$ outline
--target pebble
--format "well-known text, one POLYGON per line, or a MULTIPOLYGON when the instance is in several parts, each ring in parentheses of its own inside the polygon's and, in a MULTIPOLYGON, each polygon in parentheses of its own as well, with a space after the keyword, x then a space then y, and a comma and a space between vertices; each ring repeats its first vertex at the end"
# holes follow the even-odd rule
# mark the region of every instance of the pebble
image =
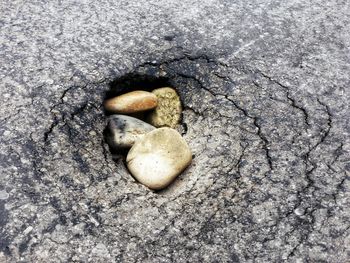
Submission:
POLYGON ((146 91, 138 90, 139 91, 134 91, 106 100, 104 104, 106 110, 112 112, 117 113, 121 113, 125 114, 132 113, 149 110, 155 108, 157 105, 157 98, 155 94, 146 91))
POLYGON ((8 199, 9 195, 5 190, 0 190, 0 200, 4 200, 8 199))
POLYGON ((168 127, 175 128, 180 121, 181 117, 182 108, 180 99, 178 95, 174 89, 167 87, 156 89, 151 92, 156 95, 158 100, 158 104, 156 108, 149 114, 148 118, 148 122, 152 124, 153 126, 158 127, 168 127))
POLYGON ((162 189, 169 185, 192 161, 192 155, 188 145, 186 142, 176 130, 165 127, 151 131, 135 142, 135 143, 129 152, 126 159, 128 168, 131 173, 138 181, 151 189, 157 190, 162 189))
POLYGON ((123 115, 111 115, 108 120, 107 128, 105 132, 106 140, 110 147, 115 150, 128 148, 132 147, 136 140, 143 136, 145 134, 155 129, 153 126, 143 121, 129 116, 123 115))

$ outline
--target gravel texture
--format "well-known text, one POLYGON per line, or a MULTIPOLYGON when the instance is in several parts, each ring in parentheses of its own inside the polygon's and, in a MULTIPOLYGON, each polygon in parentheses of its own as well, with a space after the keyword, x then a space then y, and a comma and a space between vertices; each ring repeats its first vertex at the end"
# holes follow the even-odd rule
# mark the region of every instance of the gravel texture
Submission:
POLYGON ((318 262, 350 262, 350 208, 349 204, 350 138, 350 91, 350 3, 346 0, 294 0, 290 1, 254 0, 215 0, 65 1, 3 1, 0 7, 0 262, 318 262), (168 188, 159 192, 153 192, 135 181, 127 171, 123 159, 117 156, 113 159, 102 137, 106 119, 102 104, 111 87, 116 94, 126 87, 140 85, 140 80, 175 87, 180 95, 184 109, 181 129, 194 154, 193 164, 168 188))

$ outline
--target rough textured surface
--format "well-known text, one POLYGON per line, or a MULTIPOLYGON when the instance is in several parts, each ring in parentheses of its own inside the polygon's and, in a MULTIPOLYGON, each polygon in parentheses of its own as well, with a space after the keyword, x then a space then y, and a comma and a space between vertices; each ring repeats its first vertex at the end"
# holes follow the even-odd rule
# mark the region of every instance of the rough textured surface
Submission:
POLYGON ((0 77, 1 81, 0 114, 0 262, 300 262, 348 262, 350 242, 349 179, 349 135, 350 9, 348 0, 307 0, 277 1, 270 0, 136 1, 45 1, 38 2, 0 1, 0 77), (113 161, 103 141, 102 132, 106 122, 102 104, 110 82, 129 73, 168 77, 169 86, 176 87, 184 106, 182 125, 184 135, 195 155, 192 166, 167 190, 155 194, 136 182, 128 173, 122 160, 113 161))
POLYGON ((180 99, 175 90, 169 87, 165 87, 157 89, 152 91, 157 97, 157 107, 151 111, 147 119, 150 123, 156 127, 167 127, 176 128, 179 123, 181 119, 182 111, 181 103, 180 99))

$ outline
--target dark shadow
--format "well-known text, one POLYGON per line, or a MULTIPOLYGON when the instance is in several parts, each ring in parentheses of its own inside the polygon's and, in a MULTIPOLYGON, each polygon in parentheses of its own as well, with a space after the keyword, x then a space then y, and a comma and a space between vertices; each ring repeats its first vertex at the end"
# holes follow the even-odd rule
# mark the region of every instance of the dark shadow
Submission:
POLYGON ((165 77, 157 77, 149 75, 143 75, 135 73, 131 73, 115 80, 109 84, 110 88, 106 93, 105 100, 131 91, 138 90, 152 91, 154 89, 168 86, 172 86, 169 79, 165 77))

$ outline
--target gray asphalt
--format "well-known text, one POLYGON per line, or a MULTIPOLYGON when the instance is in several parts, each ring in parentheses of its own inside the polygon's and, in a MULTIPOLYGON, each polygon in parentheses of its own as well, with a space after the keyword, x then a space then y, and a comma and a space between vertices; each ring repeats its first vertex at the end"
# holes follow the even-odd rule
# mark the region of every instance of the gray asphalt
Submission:
POLYGON ((0 1, 0 262, 329 262, 344 263, 350 261, 350 208, 349 204, 350 138, 349 86, 350 82, 350 1, 297 0, 287 1, 258 0, 218 1, 161 0, 155 1, 44 1, 0 1), (183 119, 179 128, 194 153, 193 163, 171 186, 161 192, 153 192, 135 181, 126 169, 123 158, 110 152, 102 136, 107 120, 101 103, 105 98, 129 89, 158 87, 167 84, 177 89, 184 106, 183 119))

